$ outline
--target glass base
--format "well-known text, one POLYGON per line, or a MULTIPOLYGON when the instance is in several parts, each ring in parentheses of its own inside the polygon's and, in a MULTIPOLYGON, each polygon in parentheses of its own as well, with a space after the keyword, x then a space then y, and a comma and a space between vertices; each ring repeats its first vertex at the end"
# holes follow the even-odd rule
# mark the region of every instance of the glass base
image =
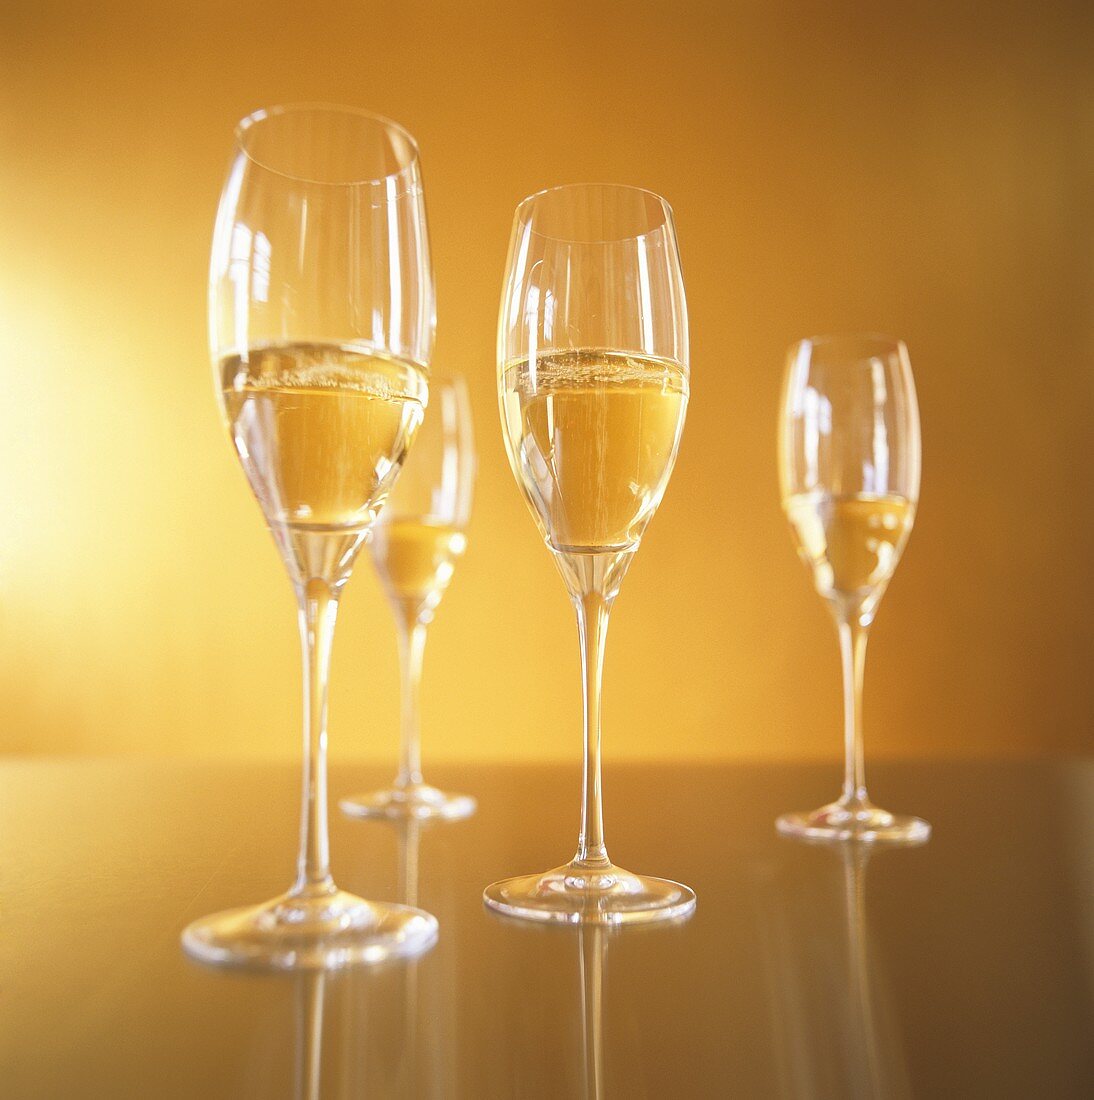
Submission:
POLYGON ((636 875, 614 866, 593 870, 572 862, 543 874, 510 878, 491 884, 484 892, 484 902, 490 908, 507 916, 537 921, 577 924, 635 924, 678 919, 688 915, 695 909, 696 897, 690 888, 670 880, 636 875))
POLYGON ((921 843, 929 838, 932 827, 925 821, 913 816, 892 814, 869 803, 846 804, 836 801, 810 813, 792 813, 780 816, 776 822, 777 831, 784 836, 817 840, 856 840, 870 842, 875 841, 889 843, 921 843))
POLYGON ((206 963, 280 969, 331 969, 358 964, 370 964, 419 955, 433 945, 438 935, 438 923, 431 914, 407 906, 367 901, 334 888, 329 892, 310 898, 287 894, 263 904, 222 911, 192 922, 182 933, 183 948, 194 958, 206 963))
POLYGON ((427 784, 414 784, 345 798, 339 804, 342 812, 352 817, 397 820, 415 819, 422 820, 436 819, 453 820, 465 818, 473 814, 477 808, 477 802, 471 795, 449 794, 427 784))

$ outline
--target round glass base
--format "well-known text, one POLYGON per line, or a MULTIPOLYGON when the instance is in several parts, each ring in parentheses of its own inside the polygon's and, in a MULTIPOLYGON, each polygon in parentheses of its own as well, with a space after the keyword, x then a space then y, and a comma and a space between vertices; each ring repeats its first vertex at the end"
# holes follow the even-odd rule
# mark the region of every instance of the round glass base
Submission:
POLYGON ((358 964, 376 964, 386 960, 420 955, 435 943, 439 926, 433 915, 407 906, 367 901, 342 891, 334 889, 313 898, 287 894, 264 904, 222 911, 192 922, 182 933, 183 948, 193 957, 205 963, 280 969, 331 969, 358 964))
POLYGON ((345 798, 339 804, 342 812, 352 817, 397 820, 415 819, 422 820, 438 819, 453 820, 465 818, 473 814, 477 808, 477 802, 471 795, 449 794, 427 784, 414 784, 345 798))
POLYGON ((636 875, 614 866, 593 870, 572 862, 543 874, 510 878, 491 884, 484 892, 484 902, 490 908, 507 916, 537 921, 577 924, 636 924, 678 919, 688 915, 695 909, 696 897, 691 888, 670 880, 636 875))
POLYGON ((817 840, 844 840, 875 841, 889 843, 921 843, 929 838, 932 828, 926 821, 913 816, 892 814, 869 803, 847 804, 835 802, 808 813, 791 813, 780 816, 776 821, 776 829, 784 836, 817 840))

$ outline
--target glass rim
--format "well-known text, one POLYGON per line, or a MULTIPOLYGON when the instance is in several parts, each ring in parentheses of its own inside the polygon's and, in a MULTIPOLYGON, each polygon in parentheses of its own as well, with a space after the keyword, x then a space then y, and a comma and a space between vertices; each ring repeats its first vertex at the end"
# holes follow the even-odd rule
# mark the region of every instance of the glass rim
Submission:
POLYGON ((389 117, 368 109, 320 101, 299 101, 258 108, 238 121, 233 129, 236 147, 249 161, 266 171, 283 178, 307 184, 334 187, 354 187, 380 184, 387 180, 400 177, 420 164, 420 149, 417 141, 406 127, 389 117), (253 127, 269 119, 297 113, 307 112, 359 117, 375 123, 400 137, 409 148, 409 157, 404 165, 393 172, 343 181, 321 180, 284 171, 255 156, 247 146, 244 137, 253 127))
POLYGON ((789 348, 790 353, 794 353, 804 346, 823 348, 833 348, 842 345, 872 345, 894 352, 899 356, 907 356, 907 346, 904 340, 882 332, 835 332, 807 336, 794 341, 789 348))
POLYGON ((515 208, 514 221, 527 226, 529 232, 544 239, 574 244, 612 244, 641 239, 670 227, 674 221, 674 211, 668 200, 658 193, 647 188, 626 184, 598 182, 583 182, 556 185, 540 189, 521 200, 515 208), (660 223, 640 233, 631 233, 620 236, 590 239, 572 238, 545 233, 533 227, 527 212, 537 200, 560 191, 594 190, 627 192, 656 200, 663 212, 664 218, 660 223))

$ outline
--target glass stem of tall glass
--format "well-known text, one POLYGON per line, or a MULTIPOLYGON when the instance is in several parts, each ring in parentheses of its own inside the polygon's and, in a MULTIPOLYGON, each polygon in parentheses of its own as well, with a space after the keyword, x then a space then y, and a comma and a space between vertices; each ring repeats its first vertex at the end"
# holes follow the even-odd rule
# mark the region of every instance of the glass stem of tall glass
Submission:
POLYGON ((241 122, 214 232, 209 289, 211 349, 218 397, 231 442, 296 591, 304 670, 303 771, 300 841, 296 878, 288 892, 267 902, 212 914, 190 923, 181 936, 185 950, 202 962, 297 969, 327 968, 420 954, 437 940, 437 920, 416 908, 366 900, 338 889, 331 877, 327 809, 327 688, 339 595, 417 433, 428 398, 427 373, 433 342, 433 290, 417 146, 402 127, 366 112, 316 104, 260 110, 241 122))
POLYGON ((601 746, 601 693, 606 640, 611 610, 623 578, 633 557, 633 550, 614 553, 585 555, 556 553, 555 558, 569 590, 576 614, 581 658, 584 708, 584 750, 581 819, 577 851, 569 867, 574 876, 587 876, 587 881, 596 882, 598 876, 611 878, 614 868, 608 856, 605 840, 603 820, 601 746))
POLYGON ((327 708, 330 661, 340 593, 345 577, 332 584, 327 578, 312 578, 297 585, 305 686, 304 727, 304 765, 300 835, 297 877, 289 897, 309 899, 330 896, 336 890, 330 871, 327 796, 327 708))
POLYGON ((639 189, 607 185, 559 187, 529 197, 517 209, 499 321, 499 398, 508 457, 532 516, 563 577, 576 611, 583 673, 584 757, 581 821, 577 852, 570 862, 545 873, 501 880, 485 888, 485 905, 504 914, 530 920, 610 924, 641 923, 685 917, 695 908, 695 894, 678 882, 631 873, 613 864, 605 846, 601 770, 601 687, 608 618, 622 580, 665 491, 676 458, 687 407, 690 374, 686 307, 672 212, 663 198, 639 189))

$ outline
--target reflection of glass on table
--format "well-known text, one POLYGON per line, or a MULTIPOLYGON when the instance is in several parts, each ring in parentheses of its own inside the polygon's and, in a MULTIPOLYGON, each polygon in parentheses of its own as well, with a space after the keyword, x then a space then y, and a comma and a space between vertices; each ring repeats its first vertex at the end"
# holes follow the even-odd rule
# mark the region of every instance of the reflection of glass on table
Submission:
POLYGON ((838 858, 840 867, 811 868, 798 861, 776 878, 775 893, 768 895, 768 986, 772 994, 776 1056, 783 1095, 790 1097, 844 1096, 850 1100, 901 1100, 913 1095, 903 1048, 900 1024, 870 930, 866 904, 866 870, 872 856, 895 845, 851 841, 814 843, 811 847, 826 848, 825 859, 838 858), (839 904, 818 901, 813 887, 838 886, 839 904))

